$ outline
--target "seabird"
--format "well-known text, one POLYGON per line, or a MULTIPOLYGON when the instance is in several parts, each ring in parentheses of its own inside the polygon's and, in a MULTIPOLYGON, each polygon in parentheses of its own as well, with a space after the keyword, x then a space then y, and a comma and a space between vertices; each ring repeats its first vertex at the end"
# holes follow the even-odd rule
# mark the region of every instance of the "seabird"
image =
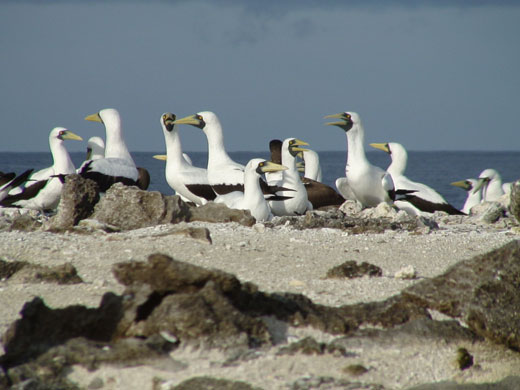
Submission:
MULTIPOLYGON (((276 164, 282 164, 281 159, 281 155, 282 141, 278 139, 274 139, 269 142, 270 157, 270 161, 276 164)), ((279 185, 282 181, 283 174, 282 171, 277 171, 275 172, 269 172, 265 173, 265 177, 267 182, 270 186, 274 186, 279 185)))
POLYGON ((97 136, 90 137, 87 143, 87 154, 85 160, 94 160, 105 157, 105 145, 104 141, 101 137, 97 136))
POLYGON ((121 120, 118 110, 108 108, 86 117, 85 120, 99 122, 104 124, 106 132, 106 142, 104 158, 94 160, 90 160, 85 163, 79 173, 82 176, 94 180, 99 186, 100 192, 105 192, 113 183, 120 182, 126 185, 137 185, 139 174, 135 164, 128 150, 123 138, 121 120))
POLYGON ((482 189, 482 200, 488 202, 495 201, 499 201, 502 196, 506 193, 504 190, 501 177, 499 173, 494 169, 486 169, 481 172, 479 176, 477 185, 473 191, 475 192, 482 189))
POLYGON ((460 210, 464 213, 469 215, 472 207, 482 202, 482 190, 481 188, 474 192, 474 190, 478 184, 478 180, 473 178, 469 178, 467 179, 450 183, 452 185, 464 189, 467 193, 467 197, 462 209, 460 210))
MULTIPOLYGON (((269 172, 283 171, 287 169, 285 166, 261 159, 256 158, 249 161, 245 168, 244 175, 244 192, 238 191, 231 192, 226 194, 217 196, 215 203, 224 203, 230 208, 244 210, 250 210, 251 214, 257 222, 270 220, 273 216, 269 205, 265 198, 260 186, 260 178, 264 173, 269 172)), ((274 203, 280 203, 279 201, 274 203)))
POLYGON ((17 187, 21 185, 26 182, 33 171, 33 169, 30 169, 17 176, 14 172, 8 173, 1 173, 0 178, 0 202, 7 197, 12 189, 17 187))
POLYGON ((294 138, 288 138, 283 141, 281 151, 281 159, 282 163, 287 169, 282 171, 282 181, 279 185, 286 190, 279 191, 275 194, 282 197, 290 197, 290 199, 269 201, 273 214, 277 216, 288 215, 302 215, 308 210, 312 210, 313 206, 308 199, 307 192, 298 172, 296 165, 296 155, 301 151, 306 150, 302 146, 309 145, 305 142, 294 138))
POLYGON ((54 210, 58 205, 60 199, 64 176, 76 172, 74 165, 66 148, 63 142, 65 140, 82 140, 81 137, 62 127, 56 127, 50 132, 49 139, 50 148, 53 160, 52 172, 46 179, 34 181, 33 176, 29 177, 29 181, 25 183, 26 187, 19 193, 5 197, 0 203, 0 205, 10 207, 19 207, 39 210, 44 211, 54 210))
POLYGON ((343 186, 347 187, 352 193, 357 201, 366 207, 373 207, 382 202, 392 204, 395 199, 395 188, 391 175, 386 172, 382 169, 373 165, 367 160, 364 149, 364 129, 361 122, 360 116, 354 112, 346 112, 338 114, 329 115, 324 118, 336 118, 340 121, 325 124, 337 126, 346 132, 348 149, 346 169, 346 178, 341 178, 340 183, 336 182, 339 191, 346 199, 350 199, 350 195, 346 189, 339 189, 343 186))
POLYGON ((395 206, 413 215, 421 215, 421 212, 432 213, 436 211, 444 211, 451 215, 460 215, 464 213, 451 205, 446 201, 444 197, 432 188, 424 184, 410 180, 404 173, 406 169, 408 156, 405 148, 400 143, 390 142, 388 143, 371 143, 370 146, 376 149, 381 150, 387 153, 391 156, 391 163, 386 170, 392 177, 396 190, 400 189, 413 190, 414 192, 405 196, 394 202, 395 206))
MULTIPOLYGON (((166 180, 171 188, 184 199, 199 205, 204 205, 210 200, 214 200, 216 195, 209 183, 207 171, 208 170, 191 165, 186 159, 182 152, 182 148, 177 126, 175 124, 176 116, 171 113, 164 113, 161 117, 160 121, 163 131, 167 151, 165 173, 166 180)), ((154 156, 155 158, 162 159, 158 156, 154 156)))
MULTIPOLYGON (((311 178, 305 176, 301 178, 307 192, 308 200, 312 203, 313 209, 317 209, 321 207, 330 206, 340 206, 345 200, 342 196, 337 193, 333 188, 325 184, 311 178)), ((271 161, 277 163, 281 163, 282 159, 282 141, 276 139, 270 141, 270 146, 271 161)), ((278 172, 276 173, 266 174, 266 179, 270 185, 282 185, 283 172, 278 172), (274 174, 279 174, 279 176, 274 176, 274 174)), ((299 173, 300 171, 300 161, 296 161, 296 168, 299 173)), ((298 152, 298 154, 307 153, 311 149, 304 148, 308 150, 298 152)), ((312 168, 311 172, 316 172, 316 170, 312 168)))
MULTIPOLYGON (((232 160, 225 150, 222 127, 219 119, 215 113, 208 111, 203 111, 196 114, 175 120, 173 124, 186 124, 194 126, 200 129, 205 133, 208 143, 208 159, 207 170, 208 180, 214 191, 217 195, 221 195, 235 191, 243 191, 244 179, 244 165, 238 163, 232 160)), ((272 196, 280 188, 270 188, 264 180, 260 178, 260 183, 263 193, 271 199, 276 198, 272 196)))
POLYGON ((305 167, 304 176, 306 178, 320 182, 322 182, 322 172, 318 153, 310 149, 302 152, 302 159, 304 162, 304 169, 305 167))

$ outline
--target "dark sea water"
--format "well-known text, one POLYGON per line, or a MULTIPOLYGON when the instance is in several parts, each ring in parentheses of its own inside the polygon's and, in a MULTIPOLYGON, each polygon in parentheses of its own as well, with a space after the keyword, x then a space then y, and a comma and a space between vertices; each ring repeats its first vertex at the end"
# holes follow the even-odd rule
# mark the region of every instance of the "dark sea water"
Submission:
MULTIPOLYGON (((513 181, 520 178, 520 152, 480 152, 469 151, 457 152, 453 151, 445 152, 434 151, 430 152, 417 152, 409 151, 406 174, 410 179, 424 183, 435 189, 447 199, 454 207, 461 208, 467 195, 462 189, 451 186, 450 182, 471 178, 476 178, 482 170, 489 168, 496 169, 501 175, 504 182, 513 181)), ((29 168, 40 169, 51 165, 53 161, 49 152, 20 153, 0 152, 0 171, 20 173, 29 168)), ((168 185, 165 179, 164 172, 165 162, 153 159, 152 155, 162 153, 140 152, 132 152, 136 165, 147 168, 152 178, 149 190, 155 190, 167 195, 173 194, 173 190, 168 185)), ((335 188, 334 183, 337 178, 345 175, 346 152, 331 151, 327 152, 321 151, 319 155, 323 174, 323 181, 335 188)), ((268 158, 269 154, 265 152, 229 152, 230 156, 236 161, 245 165, 250 158, 268 158)), ((368 151, 367 156, 371 163, 385 169, 391 163, 388 154, 378 151, 368 151)), ((195 166, 206 167, 207 161, 207 152, 188 152, 195 166)), ((85 153, 70 153, 74 162, 78 167, 84 159, 85 153)))

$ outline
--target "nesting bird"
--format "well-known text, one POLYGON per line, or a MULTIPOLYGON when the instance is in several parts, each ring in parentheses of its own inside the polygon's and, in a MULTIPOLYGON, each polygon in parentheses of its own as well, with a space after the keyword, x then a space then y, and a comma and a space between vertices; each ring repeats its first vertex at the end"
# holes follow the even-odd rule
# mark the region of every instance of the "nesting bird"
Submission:
MULTIPOLYGON (((215 203, 224 203, 230 208, 245 210, 249 210, 257 222, 270 220, 273 216, 270 206, 265 198, 260 186, 260 179, 262 175, 268 172, 277 172, 284 171, 288 168, 282 165, 256 158, 249 161, 245 167, 244 176, 244 192, 236 191, 217 196, 215 203)), ((280 203, 279 201, 274 203, 280 203)))
POLYGON ((113 183, 120 182, 126 185, 138 185, 139 173, 134 161, 129 152, 123 137, 122 124, 119 112, 116 109, 108 108, 86 117, 85 120, 103 123, 106 133, 106 140, 104 157, 93 160, 89 160, 85 162, 78 173, 83 177, 93 180, 99 185, 100 192, 105 192, 113 183))
POLYGON ((452 185, 463 189, 467 192, 467 196, 464 204, 461 210, 464 213, 469 215, 472 207, 481 203, 482 199, 482 188, 476 189, 478 184, 478 180, 473 178, 469 178, 467 179, 450 183, 452 185))
POLYGON ((423 212, 430 213, 437 211, 443 211, 453 215, 465 214, 448 203, 441 194, 425 184, 417 182, 411 180, 404 174, 406 169, 408 157, 407 150, 399 143, 392 142, 388 143, 371 143, 370 146, 388 153, 391 157, 391 163, 386 170, 392 177, 396 190, 403 189, 414 191, 402 197, 394 202, 397 207, 413 215, 419 215, 423 212))
POLYGON ((64 140, 82 140, 81 137, 62 127, 57 127, 52 129, 49 135, 49 143, 54 165, 41 171, 45 173, 46 177, 40 174, 40 179, 34 179, 34 175, 29 177, 20 191, 15 194, 6 196, 0 203, 1 206, 8 207, 19 207, 33 209, 43 211, 52 211, 58 206, 62 189, 64 176, 76 173, 74 165, 64 144, 64 140))

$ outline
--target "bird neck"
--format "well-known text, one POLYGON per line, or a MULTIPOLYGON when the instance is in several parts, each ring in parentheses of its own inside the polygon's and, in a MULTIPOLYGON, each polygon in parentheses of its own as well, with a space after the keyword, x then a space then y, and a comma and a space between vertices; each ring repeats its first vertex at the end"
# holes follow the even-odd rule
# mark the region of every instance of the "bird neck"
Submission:
POLYGON ((205 128, 204 131, 207 137, 208 141, 208 168, 213 165, 225 162, 233 162, 233 161, 226 152, 223 138, 222 129, 220 124, 212 124, 211 128, 205 128))
POLYGON ((53 164, 54 174, 67 174, 75 172, 75 168, 73 163, 68 152, 65 147, 63 141, 55 140, 56 142, 51 142, 51 152, 53 159, 53 164))
POLYGON ((282 171, 282 174, 285 182, 288 180, 290 183, 301 181, 296 165, 296 160, 286 148, 282 152, 282 165, 286 166, 289 169, 282 171))
POLYGON ((167 164, 172 163, 177 165, 184 161, 182 154, 182 147, 179 135, 177 131, 174 130, 168 133, 167 133, 165 138, 166 142, 167 158, 167 164))
POLYGON ((260 187, 260 176, 256 173, 254 171, 246 170, 244 174, 244 198, 247 200, 257 200, 264 197, 260 187))
POLYGON ((119 158, 124 159, 130 161, 135 164, 129 152, 122 136, 121 121, 114 118, 111 122, 105 123, 106 129, 106 139, 105 154, 105 158, 119 158))
POLYGON ((356 124, 351 130, 347 131, 347 146, 348 150, 347 161, 347 165, 352 166, 362 164, 368 164, 364 148, 364 129, 360 124, 356 124))

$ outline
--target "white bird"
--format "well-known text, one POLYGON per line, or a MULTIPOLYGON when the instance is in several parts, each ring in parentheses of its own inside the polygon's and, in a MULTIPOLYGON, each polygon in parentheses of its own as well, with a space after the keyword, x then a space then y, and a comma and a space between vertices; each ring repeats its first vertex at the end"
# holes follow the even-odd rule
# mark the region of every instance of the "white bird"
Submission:
POLYGON ((283 166, 288 168, 282 171, 282 181, 279 185, 286 190, 277 191, 277 195, 283 197, 287 197, 287 199, 281 200, 274 200, 268 202, 274 215, 278 216, 289 215, 302 215, 308 210, 313 210, 313 205, 308 201, 307 191, 300 177, 296 164, 296 155, 301 151, 306 149, 301 147, 309 144, 305 142, 294 138, 286 138, 283 142, 281 150, 281 161, 283 166))
POLYGON ((62 127, 56 127, 50 132, 49 139, 49 143, 53 161, 52 172, 46 179, 34 181, 31 177, 22 191, 13 195, 9 195, 3 199, 0 205, 5 206, 12 206, 47 211, 54 210, 58 205, 61 195, 63 183, 63 176, 76 173, 74 165, 64 144, 63 140, 82 140, 81 137, 62 127))
POLYGON ((472 207, 476 205, 481 203, 482 199, 482 187, 476 191, 474 191, 478 183, 478 180, 473 178, 469 178, 467 179, 450 183, 452 185, 464 189, 467 193, 467 197, 461 211, 469 215, 472 207))
POLYGON ((371 164, 366 157, 364 147, 364 130, 359 115, 354 112, 346 112, 338 114, 329 115, 324 118, 336 118, 341 120, 326 124, 337 126, 346 132, 348 149, 347 162, 345 170, 346 174, 346 184, 343 177, 339 184, 343 183, 348 185, 349 191, 337 187, 343 197, 350 199, 350 191, 357 201, 366 207, 373 207, 382 202, 392 204, 395 199, 395 188, 391 175, 380 168, 371 164))
POLYGON ((473 191, 475 192, 482 189, 482 200, 488 202, 495 201, 499 201, 501 197, 505 194, 500 174, 494 169, 486 169, 481 172, 479 176, 477 185, 473 191))
POLYGON ((86 160, 94 160, 105 157, 105 145, 104 141, 101 137, 97 136, 90 137, 87 143, 87 151, 86 160))
POLYGON ((103 158, 87 161, 83 166, 79 173, 83 177, 91 179, 97 182, 99 186, 100 192, 105 192, 110 186, 116 182, 120 182, 126 185, 137 185, 139 174, 134 161, 131 156, 123 139, 121 119, 118 111, 114 109, 108 108, 86 117, 85 120, 99 122, 104 124, 106 132, 105 154, 103 158))
MULTIPOLYGON (((305 176, 301 178, 307 192, 307 197, 312 205, 313 209, 329 206, 339 206, 346 200, 341 196, 331 187, 314 179, 305 176)), ((282 155, 281 151, 282 147, 282 141, 276 139, 270 141, 270 146, 271 161, 277 163, 281 163, 282 159, 282 155)), ((283 172, 277 172, 278 176, 273 176, 277 173, 266 174, 266 179, 270 185, 274 185, 283 186, 283 172)), ((299 165, 303 162, 297 161, 296 165, 298 172, 303 172, 299 165)), ((308 149, 306 150, 298 152, 297 156, 300 157, 303 153, 307 153, 308 149)))
MULTIPOLYGON (((184 199, 192 202, 198 205, 204 205, 210 200, 214 200, 216 196, 209 183, 206 169, 195 167, 188 162, 182 152, 182 147, 177 127, 174 123, 176 116, 171 113, 164 113, 160 120, 163 131, 167 151, 165 173, 166 180, 171 188, 184 199)), ((162 156, 154 156, 154 158, 163 159, 162 156)))
POLYGON ((415 191, 405 196, 401 199, 394 202, 397 207, 404 210, 413 215, 420 215, 423 213, 432 213, 436 211, 444 211, 451 215, 465 214, 448 203, 443 196, 433 189, 425 184, 417 182, 411 180, 404 174, 407 166, 408 155, 406 149, 399 143, 390 142, 388 143, 371 143, 370 146, 388 153, 391 157, 391 163, 386 170, 392 177, 396 190, 403 189, 415 191))
POLYGON ((304 175, 306 178, 320 182, 322 181, 322 172, 318 153, 310 149, 308 149, 302 152, 302 158, 304 162, 304 175))
MULTIPOLYGON (((244 165, 238 163, 232 160, 225 150, 222 127, 219 119, 215 113, 208 111, 203 111, 193 115, 175 120, 173 124, 187 124, 192 125, 200 129, 205 133, 208 143, 208 161, 207 168, 208 180, 214 191, 217 195, 221 195, 235 191, 243 191, 244 181, 244 165)), ((274 193, 279 188, 270 188, 264 180, 260 178, 260 182, 263 193, 269 196, 274 193)))
POLYGON ((237 163, 230 158, 225 149, 222 127, 217 115, 209 111, 205 111, 176 120, 173 124, 189 124, 199 128, 205 133, 208 143, 208 156, 207 173, 209 182, 215 192, 220 195, 238 190, 243 191, 244 169, 244 165, 237 163))
MULTIPOLYGON (((1 173, 0 184, 0 203, 4 199, 9 195, 14 195, 11 193, 12 189, 17 187, 25 183, 28 179, 33 171, 33 169, 30 169, 17 176, 14 172, 8 173, 1 173)), ((18 193, 22 191, 17 191, 18 193)))
POLYGON ((269 205, 265 198, 260 186, 260 179, 263 173, 269 172, 284 171, 287 167, 262 159, 255 158, 249 161, 245 168, 244 175, 244 192, 238 191, 231 192, 226 194, 217 196, 215 203, 224 203, 230 208, 244 210, 250 210, 251 214, 257 222, 270 220, 273 216, 269 205))

